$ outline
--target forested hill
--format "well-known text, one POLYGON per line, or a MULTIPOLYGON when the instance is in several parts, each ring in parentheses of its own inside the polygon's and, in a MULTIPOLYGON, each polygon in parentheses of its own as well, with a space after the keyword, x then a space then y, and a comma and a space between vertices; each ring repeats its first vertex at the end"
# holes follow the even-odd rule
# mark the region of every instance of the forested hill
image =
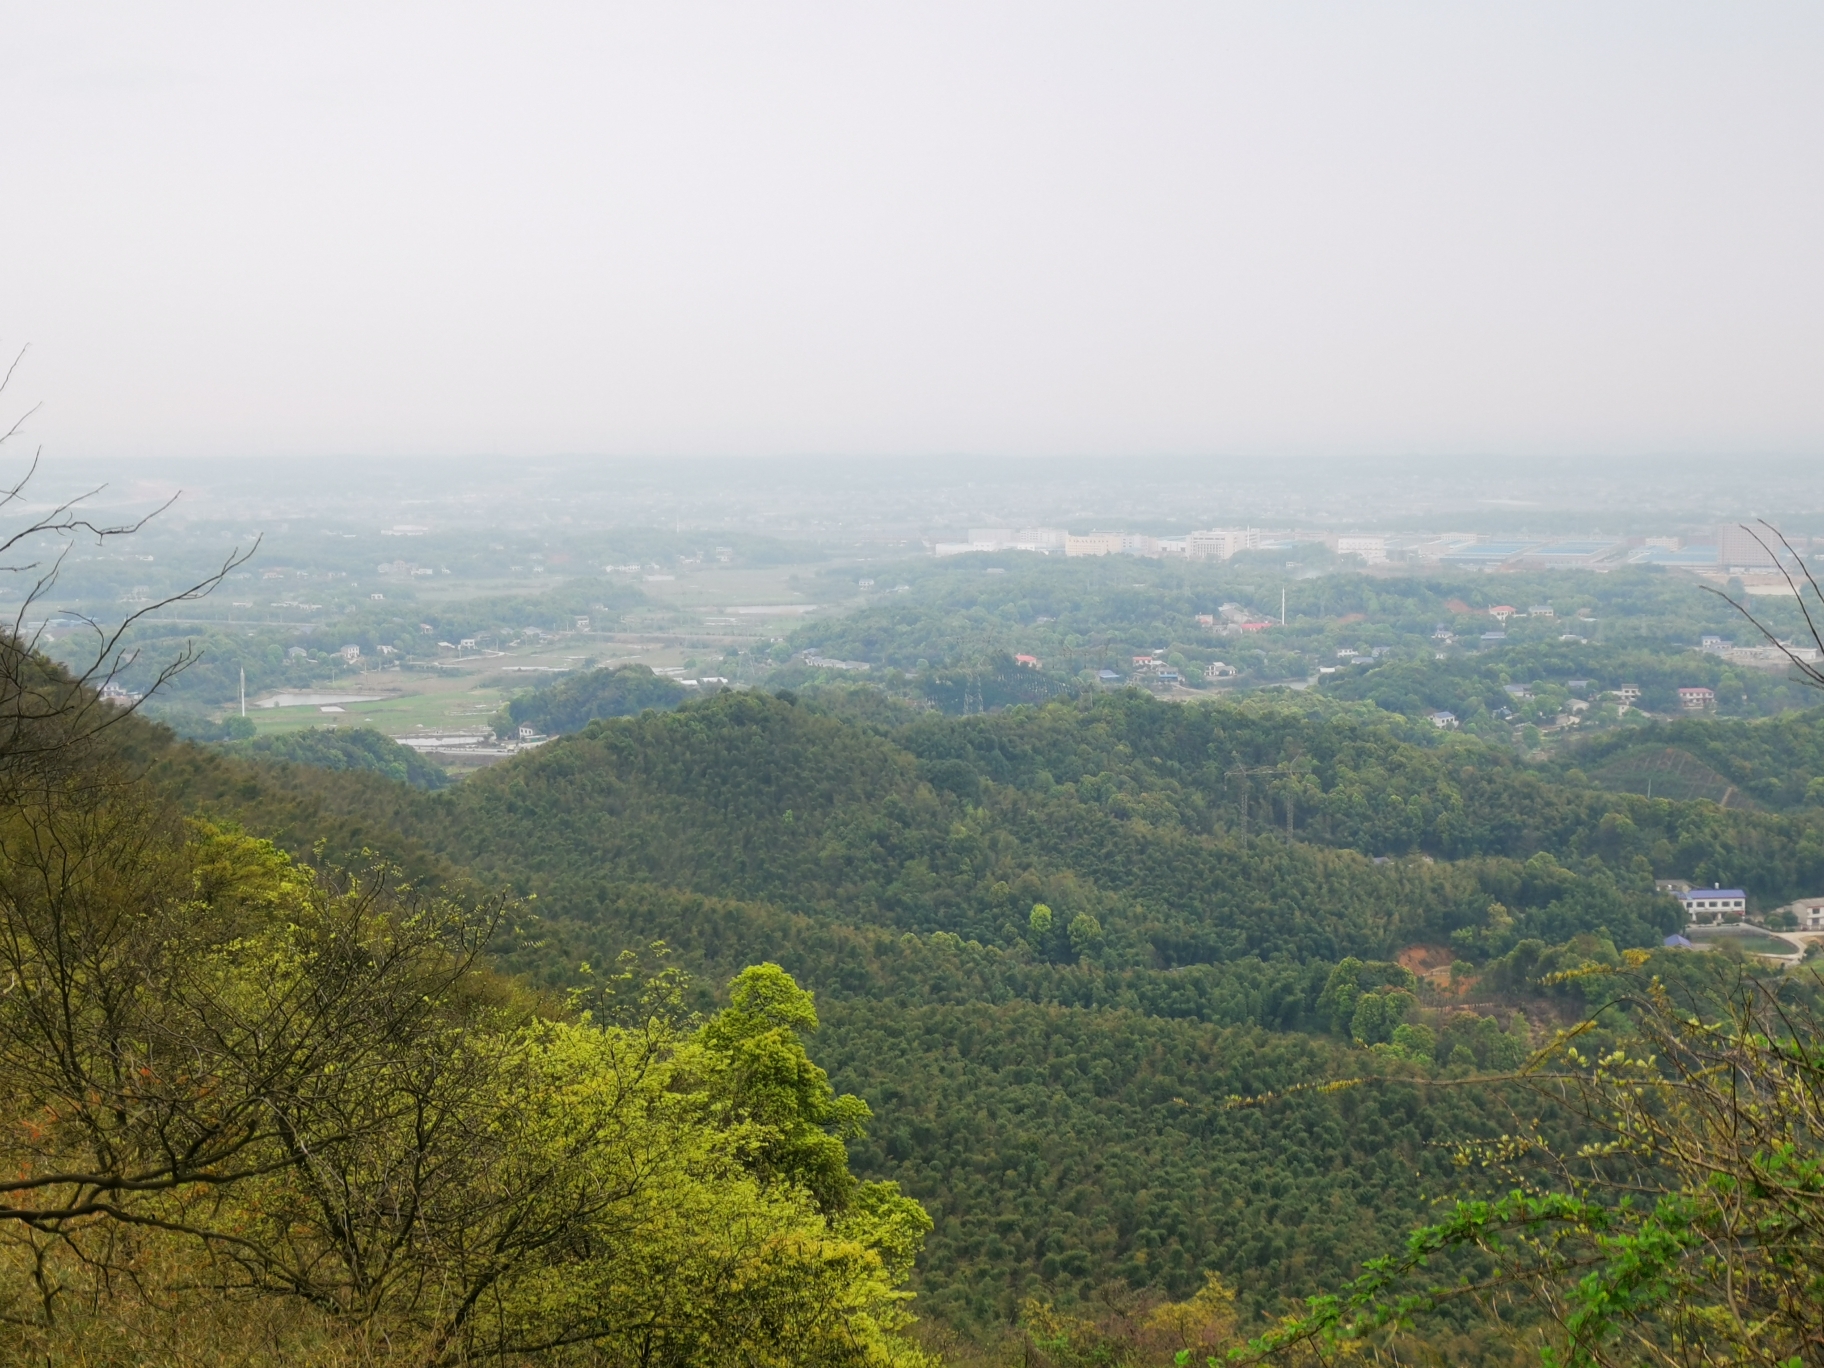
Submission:
POLYGON ((1577 986, 1540 990, 1543 974, 1659 943, 1678 915, 1654 876, 1744 883, 1761 906, 1824 887, 1824 830, 1810 813, 1743 812, 1601 791, 1518 765, 1509 752, 1361 706, 1302 699, 1185 707, 1120 693, 963 718, 908 713, 864 692, 796 697, 737 692, 589 726, 436 794, 349 772, 309 778, 187 751, 167 762, 170 781, 206 811, 349 856, 364 846, 398 855, 415 875, 505 885, 532 896, 536 918, 504 948, 509 964, 558 989, 578 983, 579 968, 662 939, 705 985, 754 960, 775 959, 819 994, 825 1024, 813 1053, 877 1115, 854 1160, 869 1176, 898 1178, 937 1220, 919 1275, 922 1313, 985 1335, 1034 1295, 1085 1305, 1111 1284, 1186 1296, 1211 1269, 1238 1285, 1252 1314, 1335 1283, 1424 1215, 1423 1198, 1464 1182, 1436 1141, 1506 1132, 1516 1121, 1497 1096, 1421 1087, 1428 1075, 1516 1061, 1542 1023, 1577 1005, 1577 986), (1228 1098, 1389 1069, 1410 1081, 1235 1113, 1228 1098), (1391 960, 1414 945, 1458 963, 1458 989, 1433 991, 1391 960))
POLYGON ((1480 917, 1492 897, 1556 940, 1554 918, 1593 919, 1634 944, 1656 939, 1670 909, 1652 896, 1653 875, 1745 884, 1759 897, 1784 900, 1824 876, 1817 828, 1800 819, 1649 800, 1549 782, 1493 747, 1413 733, 1377 710, 1278 704, 1182 708, 1129 693, 965 719, 922 718, 895 730, 864 726, 790 699, 737 692, 671 712, 595 724, 425 804, 422 838, 465 866, 534 886, 646 881, 723 897, 758 899, 832 919, 1015 944, 1033 901, 1103 917, 1115 962, 1171 963, 1255 953, 1382 953, 1396 941, 1447 935, 1480 917))
POLYGON ((1559 763, 1568 782, 1577 782, 1587 772, 1592 777, 1633 755, 1671 749, 1690 755, 1756 801, 1778 809, 1824 811, 1824 727, 1816 710, 1753 721, 1682 718, 1601 736, 1566 752, 1559 763))

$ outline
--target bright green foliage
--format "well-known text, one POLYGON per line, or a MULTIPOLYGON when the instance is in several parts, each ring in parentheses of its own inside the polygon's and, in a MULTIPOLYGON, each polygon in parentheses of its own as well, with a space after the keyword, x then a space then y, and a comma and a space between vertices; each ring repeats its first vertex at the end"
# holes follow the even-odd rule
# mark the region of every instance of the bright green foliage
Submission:
POLYGON ((860 1136, 866 1105, 834 1094, 797 1035, 817 1025, 809 995, 770 964, 740 976, 729 1009, 700 1027, 661 1013, 618 1024, 556 1018, 477 963, 496 911, 408 897, 380 869, 370 881, 314 875, 259 839, 199 823, 176 831, 130 784, 0 816, 0 968, 16 990, 0 996, 0 1290, 12 1337, 38 1362, 99 1355, 113 1342, 171 1362, 530 1362, 568 1346, 598 1365, 716 1362, 861 1366, 921 1361, 903 1339, 907 1278, 930 1221, 890 1184, 855 1184, 843 1140, 860 1136))
POLYGON ((1030 1362, 1035 1354, 1053 1368, 1099 1368, 1103 1365, 1161 1365, 1185 1361, 1223 1347, 1233 1339, 1237 1323, 1235 1295, 1218 1274, 1209 1273, 1202 1287, 1184 1301, 1174 1302, 1145 1297, 1115 1297, 1083 1314, 1071 1314, 1044 1297, 1027 1298, 1020 1309, 1022 1360, 1030 1362))
POLYGON ((862 1138, 872 1111, 856 1096, 836 1096, 824 1071, 810 1060, 799 1035, 817 1030, 818 1021, 811 997, 774 963, 744 969, 730 987, 730 1006, 711 1019, 702 1032, 705 1049, 717 1064, 711 1082, 732 1121, 750 1127, 748 1163, 763 1180, 794 1183, 813 1195, 824 1212, 837 1215, 848 1207, 854 1189, 845 1142, 862 1138))
POLYGON ((1415 1002, 1409 993, 1396 989, 1388 991, 1371 991, 1362 993, 1357 997, 1349 1022, 1350 1037, 1360 1044, 1388 1043, 1415 1002))
POLYGON ((1332 1029, 1366 1043, 1388 1039, 1392 1030, 1404 1016, 1413 999, 1404 990, 1416 983, 1413 973, 1395 962, 1363 962, 1347 956, 1331 971, 1315 1006, 1319 1018, 1327 1021, 1332 1029), (1390 1007, 1389 992, 1397 995, 1397 1005, 1390 1007))
POLYGON ((1437 1046, 1437 1034, 1432 1028, 1421 1023, 1402 1022, 1391 1032, 1391 1044, 1405 1056, 1416 1061, 1428 1062, 1433 1059, 1437 1046))
POLYGON ((1538 1092, 1565 1099, 1595 1134, 1573 1152, 1536 1133, 1462 1147, 1461 1161, 1497 1172, 1514 1186, 1499 1199, 1457 1201, 1445 1219, 1412 1232, 1401 1255, 1376 1260, 1338 1295, 1321 1296, 1233 1358, 1278 1358, 1313 1344, 1332 1353, 1379 1337, 1462 1302, 1502 1303, 1508 1323, 1544 1323, 1543 1361, 1551 1368, 1606 1368, 1614 1363, 1680 1365, 1696 1362, 1782 1368, 1816 1362, 1824 1326, 1824 1165, 1817 1144, 1824 1094, 1818 1006, 1824 985, 1814 974, 1784 986, 1747 977, 1711 984, 1716 1016, 1697 1016, 1660 981, 1618 977, 1595 965, 1582 974, 1606 980, 1628 1008, 1610 1044, 1595 1020, 1559 1037, 1536 1073, 1538 1092), (1482 1272, 1474 1284, 1438 1277, 1439 1258, 1474 1250, 1482 1272))

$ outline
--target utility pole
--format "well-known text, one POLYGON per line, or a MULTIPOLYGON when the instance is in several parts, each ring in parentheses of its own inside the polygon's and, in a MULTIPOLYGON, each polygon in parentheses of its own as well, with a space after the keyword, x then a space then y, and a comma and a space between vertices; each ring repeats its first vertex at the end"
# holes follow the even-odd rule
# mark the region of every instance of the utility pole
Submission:
POLYGON ((1281 626, 1284 627, 1287 623, 1287 591, 1286 586, 1282 585, 1282 597, 1281 626))
MULTIPOLYGON (((1267 765, 1252 767, 1236 766, 1226 773, 1231 777, 1239 776, 1241 780, 1239 811, 1240 823, 1240 835, 1246 839, 1249 807, 1249 777, 1255 774, 1276 772, 1284 765, 1267 765)), ((1269 798, 1268 820, 1271 821, 1270 798, 1269 798)))
POLYGON ((240 714, 242 718, 246 718, 245 677, 244 666, 240 668, 240 714))

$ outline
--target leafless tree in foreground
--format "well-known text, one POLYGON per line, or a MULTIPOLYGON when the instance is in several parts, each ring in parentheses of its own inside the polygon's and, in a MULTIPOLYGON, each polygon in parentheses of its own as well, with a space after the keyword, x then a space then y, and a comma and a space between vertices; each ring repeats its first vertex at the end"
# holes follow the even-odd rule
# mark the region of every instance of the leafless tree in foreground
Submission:
POLYGON ((1788 642, 1783 640, 1749 608, 1713 586, 1704 586, 1707 591, 1721 598, 1745 618, 1771 644, 1783 653, 1809 686, 1824 690, 1824 636, 1820 630, 1819 615, 1824 613, 1824 594, 1812 572, 1784 534, 1765 519, 1757 520, 1760 530, 1745 524, 1739 524, 1767 552, 1794 595, 1806 625, 1806 630, 1818 652, 1817 661, 1803 660, 1788 642), (1807 602, 1805 588, 1818 603, 1819 614, 1807 602), (1786 559, 1773 549, 1776 541, 1786 554, 1786 559))
MULTIPOLYGON (((189 646, 160 668, 151 684, 137 698, 111 688, 137 655, 124 645, 139 622, 170 606, 204 597, 257 550, 258 542, 245 551, 235 548, 217 570, 191 586, 135 609, 117 623, 106 625, 85 615, 56 610, 82 624, 90 641, 79 654, 59 665, 42 650, 50 600, 69 549, 79 537, 92 536, 99 543, 133 535, 173 504, 178 495, 134 522, 113 524, 86 517, 83 506, 106 487, 100 485, 44 511, 32 511, 26 493, 39 468, 42 451, 34 451, 23 475, 0 489, 0 573, 25 576, 31 583, 11 622, 0 626, 0 796, 49 772, 66 768, 65 761, 132 712, 197 658, 189 646), (47 555, 46 542, 62 545, 47 555)), ((0 452, 19 437, 35 407, 18 416, 0 435, 0 452)), ((25 353, 22 348, 0 380, 0 396, 4 396, 25 353)))

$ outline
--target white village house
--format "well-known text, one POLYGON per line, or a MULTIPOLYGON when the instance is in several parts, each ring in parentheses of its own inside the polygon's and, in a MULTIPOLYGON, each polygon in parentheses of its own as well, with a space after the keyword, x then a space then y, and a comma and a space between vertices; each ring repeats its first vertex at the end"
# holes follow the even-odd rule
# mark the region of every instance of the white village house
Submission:
POLYGON ((1745 891, 1738 889, 1722 889, 1718 886, 1708 889, 1699 888, 1672 892, 1684 908, 1687 923, 1693 925, 1718 924, 1743 921, 1746 911, 1745 891))
POLYGON ((1796 929, 1803 931, 1824 931, 1824 897, 1809 897, 1797 900, 1784 906, 1781 911, 1792 914, 1796 920, 1796 929))

